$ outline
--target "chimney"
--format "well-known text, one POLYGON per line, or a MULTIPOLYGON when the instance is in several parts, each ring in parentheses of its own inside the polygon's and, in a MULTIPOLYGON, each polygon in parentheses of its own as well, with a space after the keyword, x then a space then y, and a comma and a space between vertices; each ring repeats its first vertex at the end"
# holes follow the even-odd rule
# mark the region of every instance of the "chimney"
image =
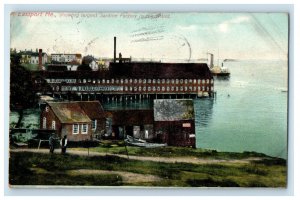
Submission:
POLYGON ((119 53, 119 63, 122 63, 122 55, 123 54, 119 53))
POLYGON ((39 70, 42 70, 42 49, 39 49, 38 57, 39 61, 38 59, 38 64, 39 70))
POLYGON ((114 37, 114 63, 116 63, 116 37, 114 37))
POLYGON ((214 55, 212 54, 210 54, 210 68, 213 68, 214 66, 214 62, 213 64, 214 60, 214 55))

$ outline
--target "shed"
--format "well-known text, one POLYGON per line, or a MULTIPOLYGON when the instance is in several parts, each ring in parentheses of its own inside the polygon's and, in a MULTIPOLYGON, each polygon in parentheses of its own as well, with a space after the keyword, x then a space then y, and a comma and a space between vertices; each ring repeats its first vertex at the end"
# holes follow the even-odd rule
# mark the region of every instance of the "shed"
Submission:
POLYGON ((187 99, 161 99, 159 100, 154 100, 154 128, 155 136, 157 142, 166 143, 171 146, 191 146, 195 147, 195 126, 194 107, 193 100, 187 99))

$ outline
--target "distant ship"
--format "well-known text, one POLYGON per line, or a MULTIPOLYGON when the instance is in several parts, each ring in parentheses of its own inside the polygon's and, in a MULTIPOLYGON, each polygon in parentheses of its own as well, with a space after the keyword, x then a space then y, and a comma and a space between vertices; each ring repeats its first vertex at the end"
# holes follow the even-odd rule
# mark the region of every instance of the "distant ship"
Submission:
POLYGON ((207 53, 210 55, 209 64, 208 62, 209 68, 213 76, 217 76, 228 77, 230 76, 230 72, 229 72, 228 68, 227 68, 223 66, 223 61, 222 64, 221 68, 220 66, 215 66, 214 63, 214 55, 210 53, 207 53))

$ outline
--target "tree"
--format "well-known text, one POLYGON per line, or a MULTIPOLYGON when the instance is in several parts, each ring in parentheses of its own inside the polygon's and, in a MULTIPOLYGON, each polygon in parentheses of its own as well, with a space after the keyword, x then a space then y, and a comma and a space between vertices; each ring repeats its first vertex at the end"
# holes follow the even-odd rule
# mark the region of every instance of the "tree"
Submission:
POLYGON ((35 104, 36 100, 35 91, 34 93, 33 87, 33 83, 30 72, 20 65, 20 55, 13 53, 10 58, 11 59, 10 68, 10 109, 12 109, 18 111, 19 115, 19 119, 17 124, 16 127, 19 127, 23 117, 23 110, 27 108, 31 107, 35 104))

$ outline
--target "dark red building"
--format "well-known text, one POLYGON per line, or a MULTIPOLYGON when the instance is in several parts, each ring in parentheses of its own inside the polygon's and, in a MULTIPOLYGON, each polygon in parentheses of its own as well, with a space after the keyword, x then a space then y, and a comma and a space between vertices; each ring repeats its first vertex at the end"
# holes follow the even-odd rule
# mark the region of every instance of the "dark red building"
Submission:
POLYGON ((48 102, 45 107, 41 114, 40 123, 40 129, 50 129, 55 130, 55 133, 60 137, 67 135, 68 140, 73 141, 93 140, 95 137, 100 136, 103 132, 105 128, 105 115, 102 107, 99 101, 92 101, 86 102, 85 100, 80 102, 48 102))

